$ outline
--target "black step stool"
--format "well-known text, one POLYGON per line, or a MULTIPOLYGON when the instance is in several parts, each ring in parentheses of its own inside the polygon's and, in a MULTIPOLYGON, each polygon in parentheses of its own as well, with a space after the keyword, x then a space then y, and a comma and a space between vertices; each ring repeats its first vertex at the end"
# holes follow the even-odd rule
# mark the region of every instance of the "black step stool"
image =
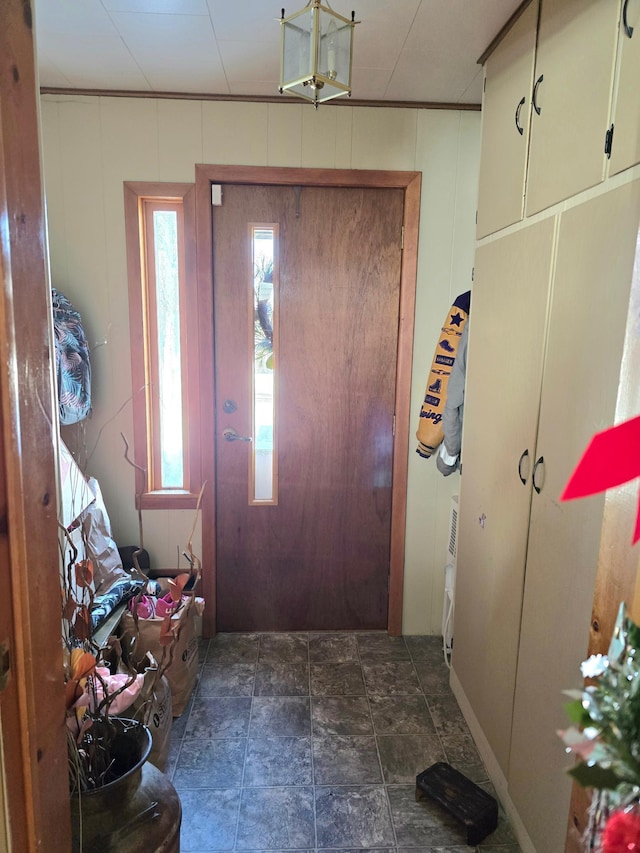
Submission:
POLYGON ((496 799, 447 763, 437 762, 416 777, 416 800, 421 801, 428 798, 436 802, 455 818, 463 824, 467 832, 467 845, 475 846, 496 829, 498 824, 498 804, 496 799))

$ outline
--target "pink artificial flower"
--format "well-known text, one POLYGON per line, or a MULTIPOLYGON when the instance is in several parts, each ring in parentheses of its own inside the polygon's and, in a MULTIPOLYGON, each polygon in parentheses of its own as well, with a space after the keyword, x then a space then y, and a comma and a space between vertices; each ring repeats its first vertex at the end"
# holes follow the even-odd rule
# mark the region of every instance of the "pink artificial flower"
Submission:
POLYGON ((116 716, 125 712, 133 703, 142 689, 144 681, 144 674, 139 674, 133 677, 123 673, 119 673, 112 675, 107 667, 96 667, 96 673, 99 677, 94 678, 95 702, 94 712, 100 705, 105 697, 105 691, 110 698, 109 705, 109 713, 116 716))

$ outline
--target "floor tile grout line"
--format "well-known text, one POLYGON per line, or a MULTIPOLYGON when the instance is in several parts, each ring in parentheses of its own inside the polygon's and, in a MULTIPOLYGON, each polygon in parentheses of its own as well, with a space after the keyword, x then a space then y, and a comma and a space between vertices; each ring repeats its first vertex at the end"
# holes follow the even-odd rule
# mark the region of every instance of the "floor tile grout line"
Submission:
POLYGON ((244 783, 251 727, 251 723, 253 711, 253 701, 255 693, 255 688, 262 635, 258 635, 257 647, 254 665, 254 671, 252 688, 250 700, 249 716, 246 733, 242 772, 239 789, 239 797, 234 838, 233 850, 237 849, 238 838, 240 830, 240 819, 245 788, 244 783))
POLYGON ((312 683, 311 660, 311 636, 307 633, 307 656, 308 678, 309 704, 309 739, 311 770, 311 785, 313 816, 314 848, 317 852, 318 846, 317 810, 316 803, 316 786, 315 771, 314 748, 313 719, 312 698, 312 683))
POLYGON ((179 738, 179 744, 171 772, 168 779, 173 782, 178 766, 180 757, 184 743, 189 722, 195 699, 198 694, 203 670, 208 654, 211 641, 208 639, 207 648, 203 660, 199 663, 196 681, 192 696, 189 700, 185 709, 188 709, 187 718, 182 732, 179 738))
POLYGON ((448 761, 447 753, 443 743, 440 731, 433 716, 430 704, 429 705, 428 695, 425 690, 419 675, 413 656, 411 656, 411 662, 423 696, 436 733, 442 754, 444 755, 445 761, 448 761))
POLYGON ((360 646, 356 638, 356 645, 361 668, 363 681, 365 688, 365 694, 369 711, 376 750, 383 788, 388 811, 389 820, 394 841, 393 846, 397 851, 398 845, 397 834, 391 806, 391 802, 385 777, 384 768, 381 758, 377 734, 371 707, 370 694, 366 681, 363 664, 362 656, 360 650, 360 646))

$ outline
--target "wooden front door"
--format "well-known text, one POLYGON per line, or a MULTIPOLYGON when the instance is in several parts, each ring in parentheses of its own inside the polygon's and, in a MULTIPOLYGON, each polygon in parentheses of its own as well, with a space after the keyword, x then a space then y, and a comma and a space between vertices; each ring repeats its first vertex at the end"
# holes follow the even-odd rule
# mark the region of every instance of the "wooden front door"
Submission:
POLYGON ((261 630, 383 629, 387 628, 394 414, 404 192, 400 189, 225 185, 213 218, 213 275, 214 281, 217 628, 222 631, 261 630), (273 274, 255 275, 263 261, 254 248, 265 233, 273 235, 273 274), (265 463, 269 470, 266 485, 263 476, 265 463), (265 400, 272 412, 264 417, 265 400), (256 299, 263 303, 256 314, 256 299))

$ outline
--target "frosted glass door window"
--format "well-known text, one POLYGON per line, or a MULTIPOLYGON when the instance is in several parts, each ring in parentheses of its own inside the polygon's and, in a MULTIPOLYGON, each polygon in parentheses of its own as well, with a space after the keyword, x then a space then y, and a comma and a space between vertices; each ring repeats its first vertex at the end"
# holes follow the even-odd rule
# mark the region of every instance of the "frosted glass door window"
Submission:
POLYGON ((276 252, 277 225, 251 226, 253 309, 252 325, 253 337, 253 375, 252 380, 253 436, 250 487, 250 503, 277 503, 277 458, 275 441, 276 431, 276 419, 275 415, 277 328, 277 287, 276 252))

